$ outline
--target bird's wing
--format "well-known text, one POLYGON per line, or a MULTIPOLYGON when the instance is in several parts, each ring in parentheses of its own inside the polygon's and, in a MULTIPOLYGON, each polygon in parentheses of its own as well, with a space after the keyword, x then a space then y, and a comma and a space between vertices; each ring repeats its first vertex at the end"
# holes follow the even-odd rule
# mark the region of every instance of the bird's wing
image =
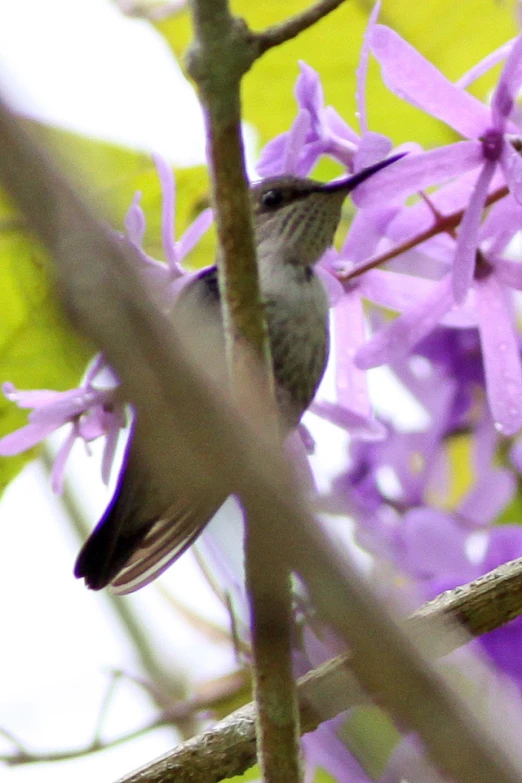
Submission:
POLYGON ((225 500, 227 496, 211 497, 204 498, 205 502, 194 503, 193 499, 184 503, 181 497, 176 503, 172 504, 162 516, 150 529, 134 550, 127 562, 110 583, 111 592, 117 595, 128 594, 148 584, 159 576, 182 554, 190 547, 225 500))
MULTIPOLYGON (((159 498, 154 478, 136 447, 136 429, 140 424, 137 416, 128 442, 122 469, 114 495, 105 513, 79 554, 75 568, 75 576, 84 578, 90 588, 99 589, 111 584, 115 593, 122 594, 131 592, 148 583, 161 573, 190 546, 230 493, 214 494, 187 499, 173 474, 171 499, 167 509, 159 498)), ((226 368, 219 302, 219 292, 216 267, 212 267, 200 273, 181 293, 173 313, 173 319, 184 332, 202 371, 217 387, 226 383, 226 368)))

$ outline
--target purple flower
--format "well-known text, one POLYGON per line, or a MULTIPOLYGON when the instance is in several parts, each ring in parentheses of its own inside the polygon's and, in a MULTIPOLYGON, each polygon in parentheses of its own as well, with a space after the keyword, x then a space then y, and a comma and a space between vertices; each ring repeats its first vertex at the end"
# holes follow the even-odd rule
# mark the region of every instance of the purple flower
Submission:
MULTIPOLYGON (((61 492, 66 461, 76 440, 83 440, 86 444, 100 437, 105 438, 102 462, 102 479, 107 484, 120 430, 125 426, 125 406, 118 398, 116 389, 117 381, 112 375, 109 388, 98 388, 93 384, 102 371, 110 371, 101 355, 95 358, 80 388, 62 392, 45 390, 19 391, 10 383, 4 384, 4 395, 22 408, 32 408, 28 425, 0 439, 0 456, 10 456, 31 448, 62 426, 69 425, 69 431, 56 456, 52 474, 52 484, 55 492, 61 492)), ((153 285, 159 305, 168 310, 181 287, 193 277, 182 268, 181 262, 197 243, 212 221, 212 210, 208 209, 201 213, 177 242, 174 237, 175 184, 170 166, 158 156, 154 156, 163 192, 162 211, 162 237, 166 263, 150 258, 144 251, 142 245, 146 227, 145 217, 140 205, 140 193, 136 194, 125 218, 125 234, 121 238, 132 246, 139 268, 153 285)))
POLYGON ((175 183, 171 168, 167 162, 156 154, 154 158, 162 189, 162 242, 165 255, 165 262, 154 259, 145 253, 142 246, 146 227, 145 216, 140 205, 141 193, 136 193, 125 219, 125 238, 135 250, 140 270, 145 272, 145 276, 152 285, 160 306, 170 309, 176 296, 184 285, 197 273, 188 274, 180 262, 189 254, 213 222, 213 209, 205 209, 193 222, 178 241, 175 240, 175 183))
POLYGON ((318 73, 304 62, 299 61, 300 74, 297 80, 295 92, 298 108, 298 114, 290 130, 278 136, 266 145, 256 168, 261 177, 290 173, 305 177, 311 170, 320 156, 327 154, 338 160, 352 170, 352 162, 360 141, 358 134, 350 128, 332 107, 324 105, 324 96, 318 73))
POLYGON ((451 126, 460 134, 472 140, 458 143, 418 155, 412 155, 399 162, 392 172, 381 172, 369 188, 363 184, 358 190, 357 201, 358 205, 370 206, 387 198, 414 192, 479 167, 479 173, 461 225, 455 250, 452 289, 457 302, 463 301, 474 274, 478 229, 486 198, 496 167, 500 166, 512 194, 518 201, 522 201, 522 161, 519 154, 511 143, 511 137, 519 131, 509 119, 513 113, 516 94, 522 82, 522 37, 518 38, 512 47, 493 97, 491 107, 487 107, 461 88, 451 82, 398 34, 384 26, 378 25, 372 31, 371 44, 372 51, 380 63, 386 85, 401 97, 451 126))
MULTIPOLYGON (((511 288, 522 289, 522 265, 501 256, 518 230, 522 216, 522 206, 512 198, 507 198, 494 207, 478 233, 476 241, 482 244, 474 251, 479 253, 473 284, 459 317, 459 309, 455 308, 450 277, 446 275, 437 283, 429 283, 430 291, 388 325, 376 333, 372 339, 357 352, 356 363, 362 370, 386 362, 393 362, 408 354, 442 322, 458 326, 476 324, 479 331, 484 367, 487 396, 495 425, 500 432, 510 436, 522 428, 522 364, 520 354, 520 343, 514 315, 511 288)), ((445 261, 445 250, 432 245, 432 253, 445 261)))
POLYGON ((306 177, 322 154, 330 156, 339 162, 347 169, 355 172, 387 156, 392 146, 390 140, 382 135, 368 130, 364 97, 369 55, 369 36, 373 28, 380 9, 379 1, 372 10, 364 40, 357 72, 357 103, 362 135, 357 134, 341 117, 333 107, 325 106, 323 90, 317 72, 303 61, 299 62, 300 74, 296 82, 295 94, 298 107, 298 114, 290 130, 278 136, 266 145, 256 169, 261 177, 290 173, 306 177))
POLYGON ((52 482, 53 490, 58 493, 62 491, 64 469, 66 460, 76 440, 81 440, 88 443, 102 436, 106 438, 102 462, 102 476, 105 483, 108 481, 119 433, 125 425, 125 412, 124 405, 117 397, 114 377, 110 386, 98 389, 94 384, 97 376, 108 369, 101 355, 97 356, 88 371, 82 384, 78 388, 62 392, 46 390, 28 391, 19 391, 10 383, 4 384, 4 393, 7 398, 16 403, 22 408, 32 408, 27 425, 18 430, 3 437, 0 441, 0 455, 9 456, 20 453, 34 446, 56 430, 65 425, 69 425, 69 432, 57 454, 52 473, 52 482))
MULTIPOLYGON (((473 561, 468 553, 470 536, 450 515, 424 508, 409 512, 405 517, 401 538, 404 549, 401 561, 403 574, 411 574, 415 579, 423 597, 429 600, 444 591, 477 578, 504 563, 522 556, 522 531, 518 525, 507 525, 492 528, 487 532, 485 554, 477 561, 473 561)), ((508 674, 522 689, 522 662, 519 652, 522 641, 522 619, 518 618, 505 626, 483 636, 477 641, 500 670, 508 674)))

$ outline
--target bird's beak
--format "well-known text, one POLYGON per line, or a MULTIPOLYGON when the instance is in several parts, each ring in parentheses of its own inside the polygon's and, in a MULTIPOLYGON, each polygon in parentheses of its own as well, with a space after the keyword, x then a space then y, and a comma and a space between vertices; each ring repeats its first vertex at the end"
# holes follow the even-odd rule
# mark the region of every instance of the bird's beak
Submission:
POLYGON ((344 191, 348 193, 354 190, 361 183, 379 171, 397 161, 406 155, 406 153, 400 153, 363 169, 354 175, 325 184, 321 186, 320 191, 330 193, 344 191))

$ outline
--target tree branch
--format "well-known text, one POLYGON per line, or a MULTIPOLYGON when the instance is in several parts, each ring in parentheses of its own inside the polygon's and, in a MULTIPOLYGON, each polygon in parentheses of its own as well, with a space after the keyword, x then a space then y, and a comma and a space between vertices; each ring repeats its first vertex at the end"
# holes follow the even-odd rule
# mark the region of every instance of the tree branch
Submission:
POLYGON ((322 0, 311 7, 289 19, 279 24, 273 26, 259 33, 252 34, 252 41, 254 45, 257 58, 273 47, 278 46, 294 38, 315 24, 340 6, 346 0, 322 0))
MULTIPOLYGON (((437 647, 432 649, 433 656, 445 655, 470 640, 470 636, 477 637, 504 625, 522 614, 522 558, 506 564, 470 583, 446 592, 422 606, 409 617, 407 622, 415 636, 436 636, 431 632, 434 627, 439 630, 443 621, 444 633, 436 635, 437 647)), ((256 762, 254 715, 254 705, 249 703, 203 733, 139 770, 121 779, 118 783, 168 783, 175 779, 177 783, 217 783, 227 777, 241 775, 256 762)), ((356 705, 368 702, 370 697, 360 687, 350 673, 351 655, 346 653, 323 664, 298 680, 298 687, 302 734, 312 731, 321 723, 356 705)))
MULTIPOLYGON (((195 39, 187 58, 188 70, 196 82, 206 114, 207 131, 209 139, 214 201, 221 252, 218 257, 219 280, 229 373, 233 392, 246 411, 254 398, 273 411, 272 435, 276 436, 272 367, 264 308, 260 292, 241 133, 240 80, 249 63, 250 48, 245 25, 230 14, 227 0, 191 0, 190 5, 193 21, 195 39)), ((282 561, 274 562, 262 525, 256 517, 256 508, 245 503, 246 518, 245 553, 247 592, 249 599, 255 700, 257 705, 258 751, 263 778, 268 783, 283 780, 287 783, 297 783, 301 780, 297 695, 292 669, 291 626, 293 621, 290 573, 287 564, 282 561)))

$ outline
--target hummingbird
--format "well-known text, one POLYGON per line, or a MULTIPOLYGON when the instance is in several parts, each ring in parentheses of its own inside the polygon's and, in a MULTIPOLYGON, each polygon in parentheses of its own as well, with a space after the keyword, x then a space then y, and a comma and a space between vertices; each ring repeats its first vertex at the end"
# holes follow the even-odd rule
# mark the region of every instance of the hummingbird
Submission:
MULTIPOLYGON (((263 300, 272 360, 276 401, 284 435, 295 429, 312 400, 324 373, 329 353, 328 300, 314 267, 333 242, 345 198, 361 183, 403 156, 396 155, 366 168, 351 176, 328 183, 292 176, 278 176, 265 179, 251 186, 250 197, 261 295, 263 300)), ((150 583, 190 547, 226 499, 226 493, 204 498, 187 497, 173 479, 172 501, 168 507, 159 506, 154 489, 154 477, 148 474, 134 445, 133 433, 139 425, 139 415, 134 420, 114 494, 104 514, 79 553, 73 572, 77 578, 84 578, 88 588, 99 590, 109 585, 115 594, 130 593, 150 583)), ((204 355, 198 359, 203 370, 211 367, 211 376, 226 375, 225 349, 217 265, 200 272, 180 293, 173 307, 173 320, 196 333, 204 355)))

